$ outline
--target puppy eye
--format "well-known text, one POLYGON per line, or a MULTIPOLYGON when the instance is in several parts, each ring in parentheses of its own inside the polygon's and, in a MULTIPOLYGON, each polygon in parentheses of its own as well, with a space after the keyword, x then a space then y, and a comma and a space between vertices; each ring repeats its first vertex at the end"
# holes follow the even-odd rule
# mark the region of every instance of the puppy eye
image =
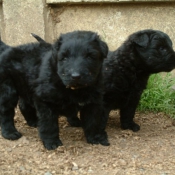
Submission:
POLYGON ((63 52, 61 55, 62 60, 67 60, 69 56, 68 52, 63 52))
POLYGON ((167 52, 166 51, 168 50, 164 47, 162 46, 158 49, 161 51, 167 52))

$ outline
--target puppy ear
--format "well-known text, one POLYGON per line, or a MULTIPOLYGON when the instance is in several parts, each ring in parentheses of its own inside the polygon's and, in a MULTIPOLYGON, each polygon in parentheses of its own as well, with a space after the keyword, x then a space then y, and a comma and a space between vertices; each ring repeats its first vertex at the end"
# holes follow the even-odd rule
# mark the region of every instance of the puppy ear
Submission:
POLYGON ((101 41, 100 42, 100 46, 103 56, 103 58, 107 58, 108 50, 109 50, 107 44, 105 42, 101 41))
POLYGON ((147 34, 140 34, 142 35, 137 35, 134 39, 133 37, 133 42, 142 47, 147 47, 149 42, 149 38, 147 34))
POLYGON ((100 37, 96 34, 95 34, 92 36, 94 41, 97 42, 100 48, 103 58, 107 58, 108 51, 108 47, 106 43, 100 39, 100 37))
POLYGON ((60 50, 59 49, 63 41, 63 39, 62 34, 56 41, 53 46, 56 50, 60 50))
POLYGON ((62 35, 56 40, 57 41, 53 44, 52 49, 52 58, 57 59, 57 53, 61 45, 63 40, 62 35))

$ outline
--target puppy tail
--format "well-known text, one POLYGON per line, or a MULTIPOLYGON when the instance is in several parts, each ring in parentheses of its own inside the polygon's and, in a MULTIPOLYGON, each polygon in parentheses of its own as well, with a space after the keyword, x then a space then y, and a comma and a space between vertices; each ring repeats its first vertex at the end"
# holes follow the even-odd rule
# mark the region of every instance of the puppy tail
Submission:
POLYGON ((45 40, 44 40, 40 37, 37 35, 33 33, 31 33, 31 37, 32 36, 40 43, 46 43, 45 40))

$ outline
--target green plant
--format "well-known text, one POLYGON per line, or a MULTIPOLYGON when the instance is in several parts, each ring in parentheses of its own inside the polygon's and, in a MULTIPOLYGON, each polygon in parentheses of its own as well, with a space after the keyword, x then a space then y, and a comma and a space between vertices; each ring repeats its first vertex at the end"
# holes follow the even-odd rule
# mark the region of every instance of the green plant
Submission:
POLYGON ((141 99, 138 106, 137 110, 139 111, 146 112, 144 111, 157 112, 163 112, 174 117, 175 117, 175 89, 173 89, 173 86, 175 86, 175 77, 172 76, 172 74, 168 73, 164 76, 161 74, 155 74, 151 75, 148 81, 147 87, 142 94, 141 99))

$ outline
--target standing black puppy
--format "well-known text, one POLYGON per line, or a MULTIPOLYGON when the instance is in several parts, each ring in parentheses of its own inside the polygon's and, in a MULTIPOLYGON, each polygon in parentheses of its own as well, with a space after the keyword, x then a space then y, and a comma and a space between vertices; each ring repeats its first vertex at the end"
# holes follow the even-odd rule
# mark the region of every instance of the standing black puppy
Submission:
POLYGON ((29 44, 7 49, 0 57, 0 107, 1 127, 2 137, 13 140, 20 138, 21 134, 16 129, 14 125, 14 110, 20 97, 23 114, 28 123, 32 126, 36 126, 38 121, 38 128, 40 137, 44 145, 48 149, 54 149, 63 144, 59 138, 58 116, 61 114, 65 114, 68 118, 74 118, 74 113, 79 105, 81 105, 80 116, 85 135, 88 143, 96 144, 109 145, 107 138, 107 134, 100 124, 103 119, 102 116, 102 95, 103 91, 102 66, 103 60, 107 55, 108 49, 107 44, 100 40, 98 34, 88 31, 77 31, 61 35, 59 39, 55 43, 52 48, 41 45, 42 43, 29 44))
POLYGON ((134 116, 136 108, 139 102, 141 95, 143 91, 146 87, 149 76, 154 73, 164 72, 168 72, 175 68, 175 54, 172 47, 172 42, 167 34, 160 31, 154 30, 142 30, 130 35, 128 39, 115 51, 108 54, 108 58, 104 60, 103 69, 104 77, 105 93, 104 97, 105 107, 105 114, 108 119, 109 113, 112 109, 120 109, 120 115, 121 127, 124 129, 130 129, 134 131, 138 131, 141 127, 133 121, 134 116))

